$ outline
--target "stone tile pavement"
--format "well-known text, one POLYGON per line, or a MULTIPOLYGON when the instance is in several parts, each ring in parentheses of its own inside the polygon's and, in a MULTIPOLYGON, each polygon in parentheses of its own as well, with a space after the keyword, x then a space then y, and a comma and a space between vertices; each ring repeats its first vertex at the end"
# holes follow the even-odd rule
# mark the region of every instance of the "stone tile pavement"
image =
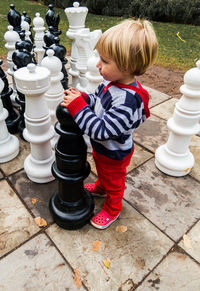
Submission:
MULTIPOLYGON (((192 137, 190 149, 194 155, 196 163, 189 175, 177 178, 168 176, 159 171, 155 166, 154 155, 156 148, 168 140, 168 132, 166 121, 173 115, 174 106, 177 100, 155 90, 149 88, 151 96, 151 118, 134 134, 135 148, 135 153, 128 169, 123 207, 119 220, 107 229, 102 231, 95 229, 89 224, 76 231, 63 230, 54 223, 48 209, 48 201, 57 188, 57 181, 44 184, 36 184, 28 179, 23 169, 23 163, 30 150, 28 143, 20 139, 20 154, 14 160, 0 165, 0 291, 32 291, 39 290, 72 291, 79 290, 102 291, 156 291, 200 291, 200 145, 200 135, 192 137), (39 228, 33 219, 39 216, 47 220, 47 226, 39 228)), ((93 170, 85 182, 95 180, 96 171, 92 157, 88 153, 88 159, 93 170)), ((95 199, 95 211, 99 210, 103 202, 101 199, 95 199)))

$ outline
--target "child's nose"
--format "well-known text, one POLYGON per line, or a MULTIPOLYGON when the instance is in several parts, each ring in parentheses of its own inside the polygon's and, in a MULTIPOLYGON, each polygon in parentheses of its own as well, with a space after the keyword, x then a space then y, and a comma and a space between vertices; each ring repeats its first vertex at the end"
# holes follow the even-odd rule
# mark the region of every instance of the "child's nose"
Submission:
POLYGON ((97 68, 100 68, 100 60, 99 60, 96 65, 97 68))

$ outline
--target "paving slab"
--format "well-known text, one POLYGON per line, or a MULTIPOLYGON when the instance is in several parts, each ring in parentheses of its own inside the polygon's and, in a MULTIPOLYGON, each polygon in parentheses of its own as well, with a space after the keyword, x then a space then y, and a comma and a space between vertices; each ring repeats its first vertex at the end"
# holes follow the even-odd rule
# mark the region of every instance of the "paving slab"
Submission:
MULTIPOLYGON (((127 168, 127 174, 135 168, 142 164, 146 161, 152 157, 153 157, 153 154, 147 151, 143 148, 137 145, 135 145, 135 148, 134 153, 132 157, 129 165, 127 168)), ((91 171, 96 175, 97 175, 97 173, 94 160, 92 154, 88 153, 87 156, 87 158, 89 162, 91 167, 91 171)))
POLYGON ((175 105, 179 100, 180 99, 172 98, 152 108, 151 109, 151 113, 156 116, 165 120, 167 120, 172 117, 174 112, 175 106, 175 105))
POLYGON ((42 290, 49 291, 56 290, 71 291, 86 290, 83 286, 79 289, 75 286, 73 278, 73 272, 45 234, 41 234, 29 241, 0 261, 0 268, 1 272, 0 281, 0 290, 12 291, 13 290, 19 291, 26 290, 42 290))
POLYGON ((183 238, 179 244, 179 246, 180 246, 197 261, 200 263, 200 251, 199 253, 200 247, 200 222, 197 222, 187 234, 183 236, 183 238))
POLYGON ((0 180, 4 178, 4 176, 2 172, 1 171, 0 169, 0 180))
POLYGON ((179 240, 183 235, 200 217, 200 190, 199 183, 191 177, 189 175, 179 178, 166 175, 156 168, 154 160, 153 158, 127 175, 126 180, 126 188, 124 198, 129 202, 163 231, 175 241, 179 240))
POLYGON ((144 88, 145 89, 148 91, 149 95, 149 106, 150 108, 155 106, 171 98, 170 96, 157 90, 144 85, 142 85, 144 88))
POLYGON ((16 137, 18 137, 20 145, 19 153, 17 157, 16 157, 12 160, 8 162, 4 163, 3 162, 0 166, 1 170, 5 173, 6 176, 10 175, 10 174, 22 169, 23 169, 24 165, 24 161, 26 157, 27 157, 30 152, 30 144, 27 142, 21 139, 17 133, 16 137))
POLYGON ((38 228, 29 212, 26 210, 24 206, 15 193, 6 181, 2 180, 0 183, 0 195, 1 199, 0 200, 0 256, 4 255, 21 244, 39 231, 39 228, 38 228))
POLYGON ((178 252, 171 252, 162 262, 145 280, 136 290, 139 291, 153 291, 157 290, 162 291, 196 291, 200 290, 200 266, 191 259, 186 255, 178 252))
MULTIPOLYGON (((195 163, 189 175, 190 175, 200 182, 200 136, 196 136, 198 135, 191 137, 190 147, 189 145, 190 150, 192 153, 194 157, 195 161, 195 163)), ((199 191, 200 193, 200 190, 199 191)))
MULTIPOLYGON (((124 207, 119 219, 106 230, 98 230, 88 224, 79 230, 73 231, 64 230, 54 224, 49 227, 46 231, 63 255, 73 268, 77 268, 85 285, 89 290, 94 291, 126 290, 128 284, 132 288, 161 260, 173 245, 173 242, 164 235, 154 226, 134 209, 124 201, 123 205, 124 207), (116 227, 127 227, 127 231, 123 232, 118 232, 116 227), (94 243, 97 243, 100 248, 94 249, 94 243)), ((102 199, 95 199, 96 206, 95 211, 99 211, 103 203, 102 199)))
POLYGON ((53 221, 52 217, 50 213, 48 205, 49 205, 49 201, 52 195, 57 191, 58 187, 58 182, 55 180, 51 182, 42 184, 31 181, 27 176, 24 170, 22 170, 10 176, 9 175, 9 180, 18 193, 32 213, 33 213, 34 217, 38 217, 39 216, 43 218, 48 222, 46 223, 52 223, 53 221))

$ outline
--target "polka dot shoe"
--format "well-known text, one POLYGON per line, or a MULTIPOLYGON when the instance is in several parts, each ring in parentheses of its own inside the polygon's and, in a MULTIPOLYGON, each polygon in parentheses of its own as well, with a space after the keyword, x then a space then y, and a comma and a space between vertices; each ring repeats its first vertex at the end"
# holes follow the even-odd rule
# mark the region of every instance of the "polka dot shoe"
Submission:
POLYGON ((88 183, 84 185, 84 188, 88 190, 93 196, 98 197, 105 198, 106 196, 106 194, 104 194, 97 190, 95 184, 93 183, 88 183))
POLYGON ((115 216, 112 216, 104 210, 102 210, 90 220, 90 223, 96 228, 100 229, 104 229, 108 227, 110 225, 116 220, 118 219, 119 215, 119 214, 115 216))

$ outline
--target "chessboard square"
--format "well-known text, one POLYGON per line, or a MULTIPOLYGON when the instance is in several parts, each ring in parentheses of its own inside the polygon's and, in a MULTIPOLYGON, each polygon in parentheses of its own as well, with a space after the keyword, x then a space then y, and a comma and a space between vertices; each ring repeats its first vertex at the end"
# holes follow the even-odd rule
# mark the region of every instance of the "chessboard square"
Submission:
POLYGON ((4 179, 0 183, 0 210, 1 208, 0 217, 0 235, 1 239, 0 244, 0 256, 4 255, 28 239, 37 232, 40 230, 35 223, 33 219, 19 199, 12 189, 4 179))
POLYGON ((172 117, 174 112, 175 106, 175 105, 178 101, 178 99, 174 98, 172 98, 150 109, 152 114, 165 120, 167 120, 172 117))
POLYGON ((2 172, 1 171, 0 169, 0 180, 4 178, 4 176, 2 172))
POLYGON ((200 270, 200 266, 191 259, 186 255, 178 252, 173 252, 168 255, 155 269, 145 280, 137 289, 137 291, 153 291, 157 290, 162 291, 195 291, 199 290, 200 282, 200 275, 199 277, 200 270))
MULTIPOLYGON (((88 224, 81 229, 76 231, 67 231, 60 228, 55 224, 49 227, 46 231, 63 255, 73 268, 77 267, 84 283, 89 290, 102 290, 106 291, 115 290, 120 290, 120 288, 128 279, 136 284, 164 257, 174 243, 170 240, 147 220, 134 209, 124 201, 124 207, 120 215, 119 219, 105 230, 101 231, 88 224), (118 232, 119 226, 124 226, 125 232, 118 232), (99 246, 95 251, 94 247, 97 242, 99 246)), ((100 209, 101 202, 99 202, 100 198, 95 200, 96 207, 100 209)))
POLYGON ((53 181, 48 183, 36 183, 30 180, 27 176, 24 170, 21 171, 16 173, 10 176, 9 177, 10 182, 17 191, 21 198, 36 218, 37 217, 39 216, 45 219, 48 223, 52 223, 53 219, 50 213, 49 208, 49 201, 51 197, 58 189, 58 181, 56 180, 53 181))
POLYGON ((161 103, 171 98, 170 96, 155 89, 142 85, 144 88, 145 89, 148 91, 149 95, 149 106, 150 108, 156 106, 156 105, 161 103))
POLYGON ((19 140, 19 144, 20 146, 19 150, 19 154, 12 160, 8 162, 4 163, 1 164, 1 169, 5 174, 6 176, 10 175, 10 174, 18 171, 19 170, 23 169, 24 165, 24 161, 27 156, 29 155, 30 151, 30 144, 24 140, 21 139, 18 134, 16 135, 19 140))
MULTIPOLYGON (((0 261, 0 267, 1 271, 0 282, 1 290, 68 290, 73 291, 77 290, 73 280, 73 273, 62 257, 45 234, 41 234, 29 241, 0 261)), ((85 290, 85 288, 81 287, 80 290, 85 290)))
POLYGON ((195 135, 197 136, 192 136, 189 148, 193 155, 195 160, 195 163, 190 173, 190 175, 198 181, 200 182, 200 136, 199 136, 195 135))
POLYGON ((153 115, 151 115, 149 119, 140 126, 138 130, 136 130, 133 134, 133 140, 139 144, 140 145, 153 152, 161 145, 166 143, 168 138, 169 132, 168 127, 167 129, 166 121, 159 118, 153 115))
MULTIPOLYGON (((141 147, 135 144, 134 152, 131 159, 129 166, 127 168, 127 173, 128 173, 149 159, 153 156, 153 154, 147 151, 141 147)), ((90 164, 91 168, 91 170, 96 176, 97 174, 97 172, 94 160, 92 154, 88 153, 87 155, 87 159, 90 164)))
POLYGON ((175 241, 179 240, 183 235, 200 217, 200 206, 199 183, 189 176, 179 177, 179 178, 166 175, 157 169, 153 158, 147 162, 127 175, 126 180, 126 188, 124 198, 149 219, 175 241))
POLYGON ((200 251, 199 253, 200 245, 200 222, 197 222, 197 223, 188 233, 183 236, 183 238, 179 244, 179 246, 180 246, 197 261, 200 263, 200 251))

